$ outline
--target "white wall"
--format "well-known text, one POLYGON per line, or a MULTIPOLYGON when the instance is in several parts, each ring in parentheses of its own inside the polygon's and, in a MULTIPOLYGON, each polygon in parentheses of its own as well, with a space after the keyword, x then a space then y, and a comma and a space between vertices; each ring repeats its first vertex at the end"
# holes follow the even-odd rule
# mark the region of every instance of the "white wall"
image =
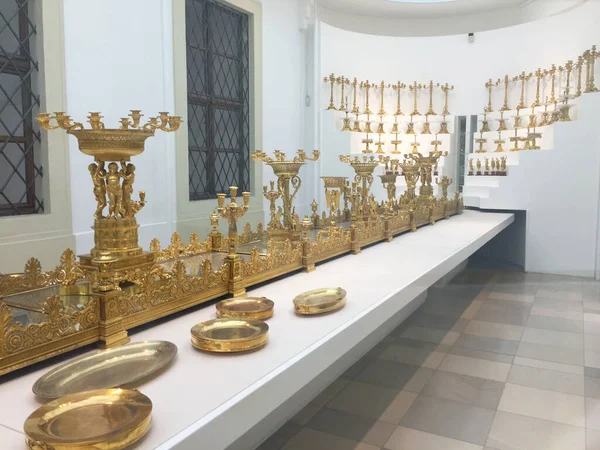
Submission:
MULTIPOLYGON (((539 67, 546 68, 553 64, 563 64, 570 59, 574 59, 593 44, 600 42, 600 29, 597 25, 597 19, 600 15, 600 1, 590 1, 563 14, 525 24, 475 34, 476 42, 470 45, 465 35, 457 35, 433 37, 393 37, 369 35, 346 31, 321 23, 321 76, 331 73, 375 81, 385 80, 391 83, 400 80, 409 83, 416 80, 422 83, 431 80, 455 84, 455 89, 450 102, 450 113, 461 115, 479 113, 487 102, 487 93, 484 86, 487 79, 518 75, 523 71, 532 72, 539 67)), ((496 89, 494 99, 494 109, 500 108, 503 95, 502 89, 496 89)), ((515 85, 511 92, 513 100, 519 97, 519 86, 515 85)), ((407 94, 403 98, 403 104, 409 105, 409 98, 407 94)), ((324 109, 327 105, 324 98, 321 105, 324 109)), ((528 103, 534 102, 530 96, 528 103)))

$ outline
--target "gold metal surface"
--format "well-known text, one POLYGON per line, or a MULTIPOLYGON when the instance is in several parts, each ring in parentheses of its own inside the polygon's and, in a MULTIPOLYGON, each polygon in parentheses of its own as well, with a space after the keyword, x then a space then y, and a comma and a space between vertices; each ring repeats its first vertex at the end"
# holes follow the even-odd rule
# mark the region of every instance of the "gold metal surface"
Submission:
POLYGON ((345 87, 350 84, 349 80, 343 76, 341 76, 336 78, 336 82, 341 86, 341 98, 340 105, 338 109, 341 111, 346 111, 346 110, 348 106, 346 101, 345 91, 345 87))
POLYGON ((484 109, 484 113, 489 113, 493 112, 492 103, 492 89, 495 85, 491 78, 485 84, 485 86, 488 92, 488 104, 484 109))
POLYGON ((365 109, 363 113, 367 115, 370 115, 374 113, 370 110, 369 102, 369 98, 370 90, 374 85, 369 82, 369 80, 364 81, 366 82, 360 82, 360 87, 365 89, 365 109))
POLYGON ((406 88, 406 84, 402 83, 399 80, 394 86, 393 84, 393 89, 397 91, 397 107, 396 111, 394 115, 399 116, 404 115, 401 108, 401 89, 406 88))
POLYGON ((442 85, 441 88, 445 95, 445 102, 442 114, 443 116, 450 115, 450 113, 448 108, 449 92, 450 92, 454 90, 454 86, 453 85, 451 86, 447 83, 444 84, 446 85, 442 85))
POLYGON ((125 345, 111 349, 97 351, 71 360, 45 374, 35 382, 32 389, 35 395, 45 398, 56 398, 85 391, 122 387, 134 388, 140 380, 146 379, 170 364, 177 352, 177 347, 173 343, 165 341, 147 341, 125 345))
POLYGON ((330 85, 330 102, 328 107, 327 110, 335 110, 337 109, 334 102, 334 86, 336 79, 335 75, 333 73, 328 76, 324 78, 324 82, 329 83, 330 85))
POLYGON ((346 291, 343 289, 338 287, 336 288, 325 288, 308 291, 297 296, 293 300, 295 312, 301 315, 315 315, 329 312, 337 310, 343 307, 346 302, 346 291))
POLYGON ((222 300, 216 304, 217 317, 222 318, 240 319, 261 320, 265 320, 273 316, 274 310, 274 302, 264 297, 244 297, 240 298, 222 300))
POLYGON ((258 348, 266 344, 269 328, 267 324, 258 320, 248 320, 223 318, 211 320, 197 324, 191 330, 192 344, 196 349, 212 352, 220 352, 224 353, 248 351, 258 348))
POLYGON ((410 87, 410 91, 413 92, 413 96, 414 106, 413 110, 412 115, 420 115, 420 113, 418 109, 417 98, 417 94, 418 90, 422 89, 424 87, 420 84, 419 84, 415 81, 410 87))
POLYGON ((152 403, 148 397, 137 391, 117 388, 96 390, 73 394, 52 401, 40 407, 27 418, 24 425, 27 447, 32 450, 116 450, 125 448, 141 439, 150 428, 151 420, 152 403))

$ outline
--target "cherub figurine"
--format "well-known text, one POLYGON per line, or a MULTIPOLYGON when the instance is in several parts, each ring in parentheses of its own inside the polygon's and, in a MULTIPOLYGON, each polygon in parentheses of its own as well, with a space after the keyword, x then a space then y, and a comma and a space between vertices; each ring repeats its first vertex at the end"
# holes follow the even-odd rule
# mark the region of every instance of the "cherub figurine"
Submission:
POLYGON ((473 159, 469 159, 469 173, 471 173, 471 175, 474 171, 473 163, 473 159))
POLYGON ((121 177, 123 178, 122 189, 123 194, 122 201, 122 208, 121 212, 122 216, 130 218, 134 216, 131 197, 133 193, 133 185, 135 178, 135 166, 132 164, 126 164, 123 160, 121 163, 121 177))
POLYGON ((485 158, 485 173, 489 173, 490 169, 489 160, 488 158, 485 158))
POLYGON ((93 190, 97 203, 97 207, 96 211, 94 215, 97 219, 104 218, 103 211, 107 204, 106 193, 106 186, 105 182, 106 172, 104 168, 104 162, 100 162, 100 165, 93 163, 88 166, 88 169, 91 175, 94 187, 93 190))
POLYGON ((482 164, 480 159, 477 159, 476 168, 477 166, 477 174, 480 175, 481 173, 481 168, 482 164))
POLYGON ((108 217, 112 217, 117 218, 118 216, 123 214, 123 192, 121 184, 121 178, 122 174, 118 171, 118 164, 112 161, 108 166, 108 172, 106 175, 106 187, 108 195, 109 211, 108 217))

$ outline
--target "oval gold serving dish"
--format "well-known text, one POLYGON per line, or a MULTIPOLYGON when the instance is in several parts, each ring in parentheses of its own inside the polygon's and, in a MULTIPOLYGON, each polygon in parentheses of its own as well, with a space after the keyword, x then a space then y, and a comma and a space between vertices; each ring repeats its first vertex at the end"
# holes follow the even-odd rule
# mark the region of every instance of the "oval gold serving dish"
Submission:
POLYGON ((274 310, 274 302, 264 297, 247 297, 245 298, 234 298, 221 301, 216 304, 217 314, 219 318, 247 319, 258 320, 264 320, 273 316, 274 310))
POLYGON ((107 388, 122 387, 134 387, 135 382, 145 379, 168 365, 177 353, 177 348, 175 344, 165 341, 146 341, 94 352, 71 360, 47 373, 35 382, 32 389, 35 395, 46 398, 57 398, 73 393, 107 388))
POLYGON ((222 319, 215 319, 200 323, 191 328, 192 343, 195 348, 206 351, 213 352, 221 352, 225 353, 246 351, 258 348, 264 345, 267 340, 269 326, 265 323, 258 320, 249 320, 224 318, 222 319))
POLYGON ((343 307, 346 301, 346 291, 339 287, 334 288, 324 288, 313 290, 300 294, 293 301, 296 314, 307 315, 315 315, 334 311, 343 307))
POLYGON ((116 450, 125 448, 142 438, 147 432, 151 423, 152 402, 148 397, 137 391, 117 388, 83 392, 62 397, 45 404, 32 413, 25 422, 24 430, 28 447, 34 450, 50 448, 54 450, 116 450))

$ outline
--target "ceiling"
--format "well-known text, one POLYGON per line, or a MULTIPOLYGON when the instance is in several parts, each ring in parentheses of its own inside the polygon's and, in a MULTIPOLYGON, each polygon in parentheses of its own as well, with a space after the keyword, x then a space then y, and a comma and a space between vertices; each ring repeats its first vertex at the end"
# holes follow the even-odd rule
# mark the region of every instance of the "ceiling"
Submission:
POLYGON ((589 0, 458 0, 442 1, 420 0, 306 0, 318 6, 320 20, 339 28, 362 33, 392 36, 432 36, 484 31, 525 23, 562 13, 580 5, 589 0))
POLYGON ((385 0, 319 0, 318 2, 321 7, 349 14, 375 17, 422 18, 460 16, 486 13, 520 7, 532 1, 530 0, 458 0, 442 2, 412 2, 385 0))

